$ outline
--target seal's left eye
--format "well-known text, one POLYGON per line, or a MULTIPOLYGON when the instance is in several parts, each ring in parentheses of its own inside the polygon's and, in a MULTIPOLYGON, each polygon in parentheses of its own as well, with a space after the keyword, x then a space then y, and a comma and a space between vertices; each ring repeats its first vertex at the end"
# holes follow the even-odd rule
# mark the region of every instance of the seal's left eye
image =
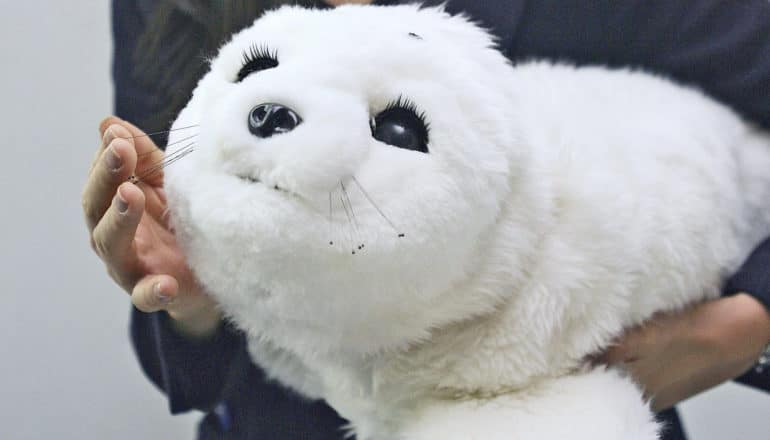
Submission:
POLYGON ((253 73, 277 67, 279 63, 278 62, 277 54, 275 51, 271 52, 269 48, 265 46, 252 45, 243 55, 243 64, 237 75, 236 82, 241 82, 248 76, 253 73))

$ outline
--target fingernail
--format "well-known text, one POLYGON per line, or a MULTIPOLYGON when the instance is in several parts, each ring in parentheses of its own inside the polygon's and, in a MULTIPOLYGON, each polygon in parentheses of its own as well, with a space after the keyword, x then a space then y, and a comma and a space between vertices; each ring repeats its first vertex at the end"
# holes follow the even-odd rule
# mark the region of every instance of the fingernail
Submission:
POLYGON ((107 154, 105 154, 105 158, 106 164, 110 170, 115 171, 121 168, 122 164, 122 160, 117 154, 112 146, 109 146, 107 152, 107 154))
POLYGON ((115 203, 119 213, 124 214, 126 213, 128 209, 128 205, 126 200, 125 202, 121 195, 119 190, 115 198, 115 203))
POLYGON ((107 128, 103 136, 103 145, 109 145, 112 140, 116 137, 111 128, 107 128))
POLYGON ((169 303, 171 299, 171 297, 162 293, 160 283, 156 283, 153 287, 153 291, 157 298, 159 302, 164 303, 169 303))

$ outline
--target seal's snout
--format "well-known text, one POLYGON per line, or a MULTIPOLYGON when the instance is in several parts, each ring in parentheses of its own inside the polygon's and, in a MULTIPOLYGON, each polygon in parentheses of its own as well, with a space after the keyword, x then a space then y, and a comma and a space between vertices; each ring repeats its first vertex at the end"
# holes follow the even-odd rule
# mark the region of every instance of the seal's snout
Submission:
POLYGON ((298 126, 302 121, 301 117, 292 109, 283 105, 274 103, 264 103, 253 108, 250 113, 248 119, 249 131, 254 135, 260 138, 267 138, 277 134, 285 133, 289 132, 298 126))

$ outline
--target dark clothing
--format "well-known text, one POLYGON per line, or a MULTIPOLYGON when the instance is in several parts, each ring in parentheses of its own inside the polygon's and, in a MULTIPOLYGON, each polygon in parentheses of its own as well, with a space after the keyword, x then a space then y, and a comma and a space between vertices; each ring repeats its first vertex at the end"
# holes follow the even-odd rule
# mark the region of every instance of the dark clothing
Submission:
MULTIPOLYGON (((501 50, 511 59, 542 58, 565 60, 580 64, 630 65, 665 74, 685 83, 694 84, 762 126, 770 128, 770 2, 763 0, 743 0, 737 3, 714 0, 665 1, 661 0, 586 1, 568 0, 450 0, 446 8, 451 12, 464 11, 490 28, 499 37, 501 50)), ((243 335, 224 325, 213 339, 203 342, 191 342, 174 334, 164 313, 145 314, 133 310, 131 337, 143 369, 153 382, 168 395, 172 414, 195 408, 208 412, 200 427, 200 439, 343 439, 339 427, 345 422, 323 403, 310 403, 266 381, 261 371, 250 362, 243 335)), ((136 120, 158 108, 157 98, 131 78, 132 53, 154 3, 150 0, 115 0, 113 4, 113 26, 115 42, 114 76, 117 115, 128 120, 136 120)), ((770 308, 770 244, 769 239, 758 248, 725 287, 725 295, 745 290, 770 308)), ((684 434, 674 411, 661 414, 668 423, 667 440, 684 439, 684 434)), ((764 375, 749 373, 738 380, 770 391, 769 372, 764 375)))

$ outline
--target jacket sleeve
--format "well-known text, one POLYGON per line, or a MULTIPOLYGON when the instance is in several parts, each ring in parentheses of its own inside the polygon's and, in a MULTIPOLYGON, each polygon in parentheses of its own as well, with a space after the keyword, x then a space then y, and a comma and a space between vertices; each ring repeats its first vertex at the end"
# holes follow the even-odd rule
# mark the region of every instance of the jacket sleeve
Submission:
POLYGON ((143 120, 146 113, 156 111, 159 107, 158 98, 149 90, 140 86, 134 76, 134 53, 139 37, 145 31, 148 12, 147 8, 151 8, 151 2, 139 0, 113 0, 111 11, 113 46, 112 75, 114 86, 114 109, 117 116, 123 119, 134 122, 143 120))
POLYGON ((165 312, 145 313, 133 308, 131 319, 131 338, 136 354, 145 373, 155 385, 168 396, 170 411, 174 414, 193 409, 209 412, 221 401, 229 377, 239 373, 233 369, 244 367, 235 361, 237 353, 245 350, 245 340, 241 334, 226 324, 222 324, 215 335, 205 340, 192 340, 179 335, 170 325, 170 319, 165 312))

